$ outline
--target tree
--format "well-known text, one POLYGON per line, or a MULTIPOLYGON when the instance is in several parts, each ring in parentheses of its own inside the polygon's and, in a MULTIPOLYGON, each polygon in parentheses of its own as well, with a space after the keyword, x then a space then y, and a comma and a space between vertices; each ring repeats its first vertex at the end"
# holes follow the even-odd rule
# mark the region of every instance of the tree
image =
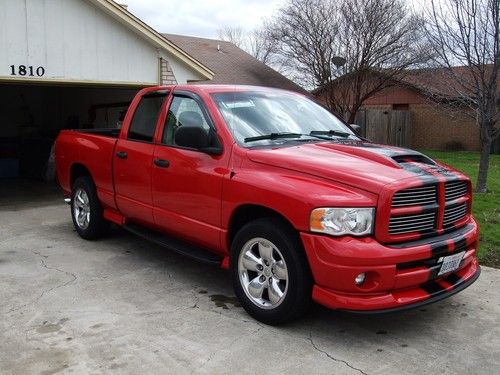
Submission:
POLYGON ((225 26, 217 30, 219 39, 229 42, 235 45, 240 48, 244 48, 246 41, 246 37, 244 29, 241 27, 237 27, 225 26))
POLYGON ((276 56, 276 45, 272 39, 271 40, 264 29, 257 28, 249 32, 240 27, 225 26, 217 30, 219 39, 232 43, 242 49, 263 63, 283 73, 283 68, 276 56))
MULTIPOLYGON (((480 162, 476 188, 476 192, 486 192, 491 145, 497 138, 500 132, 499 121, 499 106, 500 102, 499 89, 500 49, 500 0, 446 0, 438 2, 433 0, 431 9, 427 14, 428 21, 426 28, 427 36, 435 52, 435 60, 444 70, 450 82, 450 88, 455 91, 456 100, 452 104, 471 109, 467 113, 471 114, 477 122, 480 130, 481 150, 480 162), (462 66, 459 70, 455 66, 462 66)), ((443 103, 440 97, 435 99, 443 103)))
POLYGON ((354 122, 355 115, 365 100, 387 87, 393 84, 394 80, 404 75, 409 67, 417 66, 428 60, 428 50, 423 35, 422 18, 413 13, 402 0, 290 0, 278 13, 268 26, 267 31, 276 44, 278 53, 287 64, 292 65, 298 79, 307 87, 319 87, 328 107, 349 122, 354 122))

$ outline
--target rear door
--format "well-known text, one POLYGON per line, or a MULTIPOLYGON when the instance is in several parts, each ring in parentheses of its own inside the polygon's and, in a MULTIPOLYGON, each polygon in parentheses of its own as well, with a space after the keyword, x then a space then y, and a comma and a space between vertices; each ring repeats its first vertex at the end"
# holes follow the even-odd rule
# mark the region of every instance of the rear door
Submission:
POLYGON ((154 136, 163 105, 168 94, 164 89, 160 91, 146 92, 140 99, 133 114, 126 137, 118 140, 115 148, 114 163, 114 179, 117 205, 120 211, 125 217, 148 224, 153 224, 151 183, 154 146, 154 136))

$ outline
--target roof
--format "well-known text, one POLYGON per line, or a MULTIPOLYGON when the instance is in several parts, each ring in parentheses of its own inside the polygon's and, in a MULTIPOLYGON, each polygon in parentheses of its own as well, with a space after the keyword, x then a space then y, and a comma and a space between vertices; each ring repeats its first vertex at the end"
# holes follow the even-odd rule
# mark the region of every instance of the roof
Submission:
MULTIPOLYGON (((447 68, 427 68, 410 70, 398 81, 404 84, 419 90, 444 98, 455 98, 463 95, 470 94, 474 86, 473 77, 469 66, 458 66, 452 68, 451 71, 447 68), (468 81, 470 84, 470 91, 466 90, 468 81), (462 83, 457 81, 457 77, 461 77, 462 83)), ((493 65, 485 65, 487 72, 492 69, 493 65)))
POLYGON ((207 79, 211 79, 214 75, 210 68, 196 59, 185 51, 174 44, 141 20, 125 9, 122 5, 118 4, 112 0, 87 0, 108 14, 121 23, 130 28, 139 35, 148 40, 154 45, 165 50, 180 60, 207 79))
POLYGON ((304 93, 307 93, 303 88, 233 44, 226 41, 171 34, 161 34, 167 39, 181 49, 202 63, 214 72, 214 76, 211 80, 206 82, 210 84, 236 84, 262 86, 278 88, 304 93))
MULTIPOLYGON (((467 82, 471 82, 471 89, 473 86, 473 77, 468 66, 453 67, 451 70, 445 67, 413 69, 405 71, 401 77, 396 77, 392 78, 392 85, 402 85, 418 91, 422 93, 431 94, 437 97, 451 99, 460 97, 467 93, 464 86, 467 82), (463 81, 461 83, 457 81, 456 77, 460 77, 463 81)), ((314 89, 311 93, 317 96, 323 92, 325 86, 314 89)), ((349 78, 347 74, 338 78, 334 82, 338 82, 349 78)), ((373 71, 373 73, 383 75, 385 71, 373 71)), ((486 69, 492 69, 493 65, 485 65, 486 69)))

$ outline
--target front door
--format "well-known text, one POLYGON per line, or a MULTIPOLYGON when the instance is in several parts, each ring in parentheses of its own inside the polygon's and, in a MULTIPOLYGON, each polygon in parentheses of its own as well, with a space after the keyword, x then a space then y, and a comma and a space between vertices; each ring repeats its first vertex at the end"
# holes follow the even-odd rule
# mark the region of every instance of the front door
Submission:
POLYGON ((153 140, 161 109, 167 95, 166 91, 157 91, 144 94, 137 105, 127 133, 127 138, 117 140, 114 158, 114 179, 117 205, 121 213, 127 218, 148 224, 154 224, 152 209, 151 176, 153 160, 154 146, 153 140))
POLYGON ((152 175, 152 188, 154 211, 154 218, 157 226, 168 232, 200 245, 217 250, 221 248, 220 242, 221 226, 221 200, 222 178, 227 168, 227 159, 220 156, 210 155, 196 150, 179 147, 175 143, 175 128, 185 125, 202 127, 208 132, 213 127, 213 123, 203 103, 194 95, 174 93, 168 112, 167 117, 160 144, 155 147, 152 175))

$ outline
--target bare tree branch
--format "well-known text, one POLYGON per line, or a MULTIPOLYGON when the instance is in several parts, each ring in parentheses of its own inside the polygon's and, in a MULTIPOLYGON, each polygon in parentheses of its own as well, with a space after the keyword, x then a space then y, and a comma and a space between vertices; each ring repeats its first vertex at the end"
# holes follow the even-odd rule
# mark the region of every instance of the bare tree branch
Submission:
POLYGON ((428 60, 428 49, 423 36, 423 22, 421 18, 410 11, 402 0, 291 0, 279 12, 267 28, 270 38, 274 40, 277 46, 277 53, 290 65, 304 85, 310 87, 319 87, 328 107, 349 122, 353 122, 356 113, 366 99, 386 87, 392 85, 396 77, 404 75, 409 67, 417 66, 428 60), (346 61, 341 67, 334 64, 340 56, 346 61))
POLYGON ((487 178, 489 163, 489 156, 492 144, 498 137, 500 132, 499 87, 500 52, 500 0, 448 0, 440 1, 432 0, 432 8, 427 14, 426 35, 435 52, 434 57, 436 63, 440 66, 450 83, 448 92, 435 91, 431 86, 428 91, 436 102, 459 109, 469 108, 468 114, 477 122, 480 129, 481 149, 481 156, 476 191, 485 192, 487 188, 487 178))
POLYGON ((245 44, 245 33, 243 27, 237 27, 225 26, 218 29, 217 31, 219 39, 229 42, 234 44, 240 48, 243 48, 245 44))

